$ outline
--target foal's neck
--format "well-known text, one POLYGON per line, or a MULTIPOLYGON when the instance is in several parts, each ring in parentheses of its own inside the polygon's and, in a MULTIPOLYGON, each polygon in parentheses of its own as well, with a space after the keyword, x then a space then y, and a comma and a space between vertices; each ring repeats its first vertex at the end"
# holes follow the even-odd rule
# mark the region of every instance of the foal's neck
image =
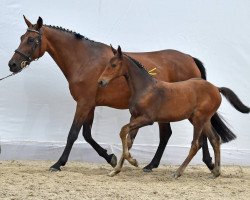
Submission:
POLYGON ((131 91, 132 95, 138 94, 149 87, 151 85, 156 81, 148 74, 148 72, 144 69, 143 69, 135 64, 131 59, 126 56, 124 58, 125 64, 127 68, 126 76, 125 76, 131 91))

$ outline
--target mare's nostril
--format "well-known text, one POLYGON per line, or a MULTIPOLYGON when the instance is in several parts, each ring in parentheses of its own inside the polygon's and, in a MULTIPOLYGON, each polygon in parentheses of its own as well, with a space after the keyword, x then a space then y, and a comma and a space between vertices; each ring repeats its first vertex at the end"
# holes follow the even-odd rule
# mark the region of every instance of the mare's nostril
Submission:
POLYGON ((13 61, 9 61, 8 65, 9 65, 10 68, 16 67, 16 63, 13 61))

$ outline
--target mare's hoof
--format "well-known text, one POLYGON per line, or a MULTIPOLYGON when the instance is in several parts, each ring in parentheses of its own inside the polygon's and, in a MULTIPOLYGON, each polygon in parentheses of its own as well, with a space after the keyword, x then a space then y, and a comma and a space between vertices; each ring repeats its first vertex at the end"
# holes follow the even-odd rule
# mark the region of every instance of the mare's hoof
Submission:
POLYGON ((158 167, 158 165, 150 164, 149 164, 143 168, 143 171, 146 172, 153 172, 153 169, 158 167))
POLYGON ((51 172, 56 172, 61 171, 60 167, 59 169, 52 167, 50 167, 49 170, 51 172))
POLYGON ((110 163, 109 164, 114 168, 117 164, 117 157, 113 154, 111 154, 112 157, 110 163))
POLYGON ((116 170, 113 171, 108 174, 108 176, 112 177, 119 173, 121 171, 114 171, 116 170))
POLYGON ((147 166, 143 168, 143 172, 148 172, 146 173, 153 172, 152 168, 147 168, 147 166))
POLYGON ((60 166, 60 164, 59 166, 56 162, 55 164, 51 166, 49 170, 50 172, 54 172, 61 171, 60 166))

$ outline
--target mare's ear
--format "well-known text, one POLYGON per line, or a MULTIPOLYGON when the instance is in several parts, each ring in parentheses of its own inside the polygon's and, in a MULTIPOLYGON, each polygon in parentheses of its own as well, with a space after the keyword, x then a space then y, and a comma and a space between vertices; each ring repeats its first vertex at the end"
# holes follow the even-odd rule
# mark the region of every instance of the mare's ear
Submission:
POLYGON ((118 46, 117 53, 119 58, 122 58, 123 54, 122 56, 122 51, 120 46, 118 46))
POLYGON ((117 53, 117 50, 113 48, 114 47, 110 44, 111 49, 114 55, 117 53))
POLYGON ((36 30, 40 30, 40 29, 43 25, 43 20, 39 15, 39 17, 37 21, 37 25, 36 23, 35 28, 36 30))
POLYGON ((24 20, 26 24, 28 27, 28 28, 32 27, 32 23, 23 15, 24 20))

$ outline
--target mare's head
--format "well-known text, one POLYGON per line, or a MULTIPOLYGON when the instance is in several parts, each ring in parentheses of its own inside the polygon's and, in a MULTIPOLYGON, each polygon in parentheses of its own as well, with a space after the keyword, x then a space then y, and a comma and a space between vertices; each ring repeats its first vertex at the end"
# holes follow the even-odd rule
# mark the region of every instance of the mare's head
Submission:
POLYGON ((111 45, 111 49, 114 55, 110 60, 106 66, 98 81, 98 85, 101 87, 103 87, 107 86, 110 81, 118 77, 126 75, 125 74, 125 69, 123 66, 124 60, 124 56, 121 50, 121 48, 119 45, 117 50, 115 50, 111 45))
POLYGON ((37 59, 42 56, 45 52, 45 44, 43 44, 42 34, 41 29, 43 25, 43 21, 41 17, 39 17, 36 24, 33 24, 23 16, 24 20, 27 25, 27 30, 20 38, 20 43, 19 47, 15 50, 14 56, 10 59, 9 63, 10 71, 16 73, 20 72, 23 68, 30 64, 33 60, 37 59))

